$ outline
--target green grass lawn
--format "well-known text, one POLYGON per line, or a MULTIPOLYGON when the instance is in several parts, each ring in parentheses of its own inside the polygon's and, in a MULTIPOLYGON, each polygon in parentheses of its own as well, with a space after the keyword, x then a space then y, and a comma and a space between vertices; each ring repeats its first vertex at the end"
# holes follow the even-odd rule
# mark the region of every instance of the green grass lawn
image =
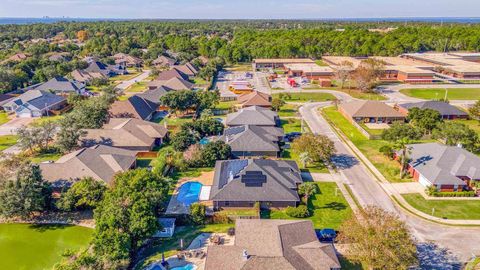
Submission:
POLYGON ((2 135, 4 136, 0 136, 0 151, 2 151, 16 144, 18 139, 19 138, 15 135, 2 135))
POLYGON ((388 99, 384 96, 375 92, 370 93, 366 93, 358 90, 356 89, 342 89, 338 88, 334 90, 346 93, 355 98, 367 100, 384 100, 388 99))
POLYGON ((134 71, 128 74, 124 75, 120 75, 109 78, 109 81, 113 82, 117 82, 122 81, 129 80, 136 77, 140 75, 140 72, 134 71))
POLYGON ((432 215, 432 208, 435 208, 434 215, 436 217, 451 219, 469 219, 476 220, 480 219, 480 200, 425 200, 422 195, 417 193, 415 194, 406 194, 402 195, 409 204, 415 208, 427 214, 432 215))
POLYGON ((380 137, 382 135, 383 131, 383 129, 371 129, 367 127, 364 123, 360 123, 360 124, 365 130, 366 131, 372 136, 375 136, 380 137))
POLYGON ((237 64, 225 67, 225 70, 232 71, 252 71, 252 67, 251 63, 241 63, 237 64))
POLYGON ((407 182, 411 180, 408 177, 401 180, 399 176, 400 172, 400 166, 398 162, 390 159, 379 152, 379 148, 390 143, 383 140, 369 140, 340 113, 333 107, 329 107, 324 109, 323 110, 324 116, 343 132, 353 143, 372 163, 382 174, 389 182, 407 182))
POLYGON ((47 161, 55 161, 59 159, 59 158, 63 156, 64 155, 58 152, 53 152, 51 153, 41 153, 35 155, 35 156, 28 158, 34 163, 39 163, 47 161))
POLYGON ((287 119, 281 119, 281 126, 284 130, 285 133, 297 132, 301 132, 301 119, 289 118, 287 119))
POLYGON ((140 81, 142 82, 137 82, 132 85, 125 90, 128 92, 143 92, 147 90, 147 86, 148 82, 144 81, 140 81))
MULTIPOLYGON (((315 93, 311 92, 313 93, 289 93, 291 98, 284 97, 286 98, 283 99, 287 102, 306 102, 311 101, 318 102, 323 101, 334 100, 335 98, 332 94, 328 93, 315 93)), ((273 94, 272 98, 279 98, 281 94, 273 94)))
POLYGON ((161 260, 162 256, 162 252, 164 252, 165 258, 176 254, 178 249, 180 248, 180 239, 183 239, 185 248, 191 243, 193 239, 199 235, 199 234, 207 232, 212 233, 223 233, 227 232, 228 228, 234 227, 234 224, 208 224, 210 225, 198 226, 184 226, 175 228, 175 233, 173 237, 166 239, 160 239, 156 240, 152 246, 144 251, 140 256, 144 258, 138 265, 137 269, 142 269, 153 262, 157 260, 161 260))
POLYGON ((42 124, 48 121, 57 122, 61 119, 65 118, 64 117, 63 115, 57 115, 53 116, 46 116, 38 118, 36 118, 29 124, 33 126, 42 124))
POLYGON ((314 61, 316 62, 315 63, 320 66, 328 66, 328 64, 326 64, 323 60, 319 59, 314 61))
POLYGON ((210 84, 210 82, 198 76, 196 77, 195 77, 193 81, 195 85, 201 85, 199 86, 206 85, 210 84))
POLYGON ((297 116, 298 112, 298 105, 290 104, 285 104, 280 110, 278 113, 280 117, 292 117, 297 116))
POLYGON ((137 158, 137 159, 136 163, 138 168, 147 168, 151 165, 150 164, 153 160, 153 158, 137 158))
POLYGON ((223 101, 218 103, 215 107, 216 110, 228 110, 232 108, 232 107, 238 103, 237 101, 223 101))
POLYGON ((8 116, 9 115, 5 112, 0 112, 0 125, 2 125, 7 122, 9 121, 8 116))
MULTIPOLYGON (((307 219, 312 220, 315 229, 328 228, 339 229, 340 225, 353 213, 350 207, 340 191, 338 190, 336 195, 337 184, 334 182, 316 182, 315 184, 319 187, 319 192, 311 197, 308 207, 313 213, 313 215, 307 219)), ((262 211, 262 218, 281 219, 296 219, 287 215, 284 210, 271 210, 269 211, 262 211)))
POLYGON ((166 121, 168 126, 171 127, 178 127, 182 125, 183 123, 192 122, 193 120, 194 119, 190 116, 185 116, 187 117, 170 117, 159 119, 158 123, 162 124, 166 121))
POLYGON ((97 93, 101 92, 101 87, 95 86, 87 86, 86 89, 87 90, 91 92, 95 92, 97 93))
POLYGON ((463 120, 459 119, 457 120, 452 120, 455 122, 462 123, 466 125, 470 128, 474 130, 480 135, 480 121, 476 120, 463 120))
MULTIPOLYGON (((399 91, 408 96, 417 98, 426 99, 444 99, 446 90, 441 88, 425 89, 417 89, 413 88, 411 89, 403 89, 399 91)), ((480 88, 449 88, 447 98, 450 100, 476 100, 480 99, 480 88)))
POLYGON ((0 265, 0 269, 22 269, 37 270, 50 269, 62 259, 62 253, 67 250, 72 250, 76 251, 86 247, 90 240, 93 230, 87 228, 74 226, 48 225, 10 224, 0 224, 0 252, 1 256, 0 265))
POLYGON ((282 153, 282 158, 285 159, 290 159, 295 160, 302 171, 307 171, 313 173, 329 173, 328 169, 324 164, 319 162, 315 162, 307 164, 306 168, 302 168, 302 164, 299 160, 298 155, 289 149, 285 149, 282 153))
POLYGON ((231 216, 257 216, 257 210, 253 208, 248 208, 244 209, 228 209, 217 212, 215 214, 231 216))

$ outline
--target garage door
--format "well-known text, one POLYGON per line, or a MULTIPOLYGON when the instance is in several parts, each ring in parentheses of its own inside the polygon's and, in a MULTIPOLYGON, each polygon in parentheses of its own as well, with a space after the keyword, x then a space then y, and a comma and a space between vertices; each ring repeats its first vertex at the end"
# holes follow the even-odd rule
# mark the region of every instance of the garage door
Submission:
POLYGON ((30 112, 23 112, 19 114, 18 113, 17 117, 24 118, 28 118, 32 117, 30 112))

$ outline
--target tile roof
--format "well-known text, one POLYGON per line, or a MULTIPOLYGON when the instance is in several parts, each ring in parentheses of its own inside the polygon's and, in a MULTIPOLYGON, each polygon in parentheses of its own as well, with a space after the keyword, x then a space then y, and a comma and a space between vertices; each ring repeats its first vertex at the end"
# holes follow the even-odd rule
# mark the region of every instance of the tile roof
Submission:
POLYGON ((252 106, 250 107, 244 108, 236 112, 228 114, 226 120, 226 125, 229 126, 248 125, 271 126, 277 126, 278 115, 277 113, 269 109, 257 106, 252 106))
POLYGON ((216 201, 292 201, 299 202, 299 197, 296 191, 297 185, 303 182, 297 165, 295 161, 270 160, 258 159, 247 159, 243 160, 235 160, 217 161, 215 167, 214 183, 211 190, 210 199, 216 201))
POLYGON ((480 158, 462 148, 454 146, 449 146, 437 143, 426 143, 424 144, 415 144, 409 145, 411 153, 409 155, 410 161, 410 165, 414 167, 417 171, 425 177, 433 184, 456 185, 462 185, 466 184, 457 176, 466 176, 472 179, 480 180, 480 158))
POLYGON ((233 270, 248 269, 262 270, 273 269, 288 270, 292 269, 313 270, 329 270, 333 268, 340 268, 340 264, 336 255, 334 248, 331 244, 323 244, 318 241, 311 221, 278 220, 256 219, 237 219, 235 229, 235 242, 233 246, 209 246, 205 267, 206 270, 217 269, 233 270), (247 258, 243 255, 246 251, 247 258))
POLYGON ((132 151, 122 149, 103 145, 98 145, 88 148, 83 148, 74 152, 65 155, 55 162, 51 163, 39 163, 44 179, 55 184, 61 184, 86 177, 90 177, 110 183, 116 173, 125 171, 131 168, 136 163, 136 153, 132 151))

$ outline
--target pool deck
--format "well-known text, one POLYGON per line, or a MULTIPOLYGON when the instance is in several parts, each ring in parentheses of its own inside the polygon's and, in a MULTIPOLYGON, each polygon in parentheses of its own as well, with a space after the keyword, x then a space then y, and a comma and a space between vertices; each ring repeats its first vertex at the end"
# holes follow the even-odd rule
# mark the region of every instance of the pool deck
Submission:
MULTIPOLYGON (((193 264, 196 266, 196 270, 204 270, 205 266, 206 257, 202 258, 198 257, 186 257, 185 260, 179 260, 176 256, 172 256, 165 259, 170 264, 170 268, 183 266, 187 264, 193 264)), ((209 245, 214 245, 210 240, 211 233, 201 233, 193 240, 186 250, 191 251, 196 250, 200 250, 206 253, 209 245)), ((218 233, 215 235, 220 235, 224 241, 223 245, 234 245, 234 236, 229 236, 224 233, 218 233)), ((147 269, 152 269, 156 265, 160 266, 162 269, 166 269, 160 265, 161 261, 151 264, 147 269)))
POLYGON ((169 202, 167 209, 165 213, 168 214, 189 214, 189 207, 181 202, 177 199, 177 195, 180 187, 184 184, 188 182, 198 182, 203 185, 199 195, 199 201, 204 202, 207 206, 211 203, 208 200, 210 194, 210 190, 213 183, 214 171, 210 171, 206 172, 202 172, 199 177, 195 177, 183 178, 179 180, 176 186, 173 194, 169 202))

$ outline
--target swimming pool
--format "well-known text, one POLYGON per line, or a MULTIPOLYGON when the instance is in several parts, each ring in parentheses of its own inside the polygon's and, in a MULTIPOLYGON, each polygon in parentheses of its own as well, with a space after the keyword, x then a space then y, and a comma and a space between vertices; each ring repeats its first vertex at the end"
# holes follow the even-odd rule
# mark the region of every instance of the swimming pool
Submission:
POLYGON ((177 196, 177 200, 186 206, 188 206, 193 203, 197 202, 199 199, 199 195, 201 191, 203 185, 201 183, 197 182, 186 182, 180 186, 177 196))
POLYGON ((192 264, 188 264, 184 266, 171 268, 171 270, 195 270, 196 268, 196 266, 192 264))
POLYGON ((200 145, 205 145, 209 143, 210 141, 210 139, 206 138, 202 138, 199 142, 200 145))

